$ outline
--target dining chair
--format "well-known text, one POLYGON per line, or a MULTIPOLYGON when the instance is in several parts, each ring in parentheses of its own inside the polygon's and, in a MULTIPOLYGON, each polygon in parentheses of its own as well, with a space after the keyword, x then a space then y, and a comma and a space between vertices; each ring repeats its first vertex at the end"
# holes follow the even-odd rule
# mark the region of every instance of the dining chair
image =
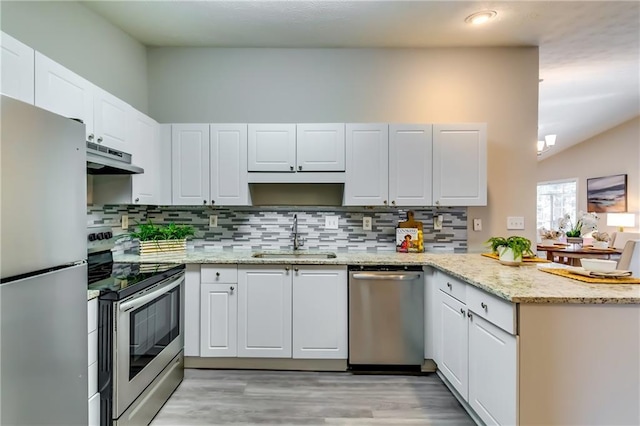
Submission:
POLYGON ((635 240, 628 240, 625 245, 617 265, 617 269, 624 270, 628 270, 632 271, 632 276, 636 277, 640 277, 640 238, 635 240))
POLYGON ((635 240, 640 239, 640 232, 615 232, 610 247, 617 249, 623 249, 629 240, 635 240))

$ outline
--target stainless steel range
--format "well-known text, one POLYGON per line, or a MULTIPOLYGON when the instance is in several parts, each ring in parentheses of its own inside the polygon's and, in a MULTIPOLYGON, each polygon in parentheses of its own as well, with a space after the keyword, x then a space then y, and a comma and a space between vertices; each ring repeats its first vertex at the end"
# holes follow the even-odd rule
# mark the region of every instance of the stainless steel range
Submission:
POLYGON ((89 289, 100 289, 98 319, 98 379, 101 404, 101 425, 148 425, 183 379, 184 313, 184 265, 158 264, 135 264, 113 263, 111 250, 90 253, 88 258, 90 283, 89 289))

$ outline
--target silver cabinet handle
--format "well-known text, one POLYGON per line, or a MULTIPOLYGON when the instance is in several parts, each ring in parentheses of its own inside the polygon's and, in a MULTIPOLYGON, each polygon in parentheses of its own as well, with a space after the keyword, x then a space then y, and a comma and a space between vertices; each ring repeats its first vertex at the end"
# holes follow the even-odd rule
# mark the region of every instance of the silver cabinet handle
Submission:
POLYGON ((220 273, 218 272, 217 271, 215 275, 217 276, 215 277, 220 277, 220 273))
POLYGON ((460 311, 463 316, 464 316, 465 312, 466 311, 462 308, 460 308, 460 311))
POLYGON ((139 202, 139 198, 136 198, 135 201, 136 203, 139 202))
POLYGON ((469 312, 471 311, 467 312, 467 317, 471 319, 473 318, 471 317, 473 317, 471 312, 469 312))
POLYGON ((294 271, 297 272, 300 270, 296 267, 295 269, 294 267, 294 271))
POLYGON ((214 205, 215 204, 215 200, 211 200, 211 205, 214 205))
POLYGON ((384 200, 383 203, 385 205, 389 204, 388 203, 387 200, 384 200))
POLYGON ((90 141, 92 141, 94 138, 94 134, 92 133, 93 134, 89 134, 88 139, 90 141))
POLYGON ((232 294, 234 290, 234 286, 230 286, 230 294, 232 294))
POLYGON ((452 284, 449 282, 447 282, 447 286, 451 291, 452 289, 452 284))
POLYGON ((206 205, 207 204, 207 200, 203 200, 203 204, 206 205))
POLYGON ((488 307, 487 304, 486 304, 483 302, 481 302, 481 307, 486 310, 487 310, 488 307))
POLYGON ((397 205, 396 204, 395 200, 393 200, 392 203, 393 206, 397 205))
POLYGON ((290 165, 290 170, 293 171, 294 170, 294 166, 290 165))
POLYGON ((285 271, 289 271, 290 268, 289 267, 285 267, 285 271))
POLYGON ((302 170, 302 166, 298 166, 298 170, 301 171, 302 170))
POLYGON ((97 142, 100 143, 103 141, 103 137, 98 137, 97 142))
POLYGON ((440 205, 440 201, 439 200, 435 202, 436 205, 440 205))

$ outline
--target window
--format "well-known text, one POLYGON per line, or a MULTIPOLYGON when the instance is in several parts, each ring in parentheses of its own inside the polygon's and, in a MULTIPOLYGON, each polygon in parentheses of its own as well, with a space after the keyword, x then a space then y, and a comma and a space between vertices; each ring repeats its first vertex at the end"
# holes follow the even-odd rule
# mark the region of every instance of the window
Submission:
POLYGON ((577 179, 538 183, 537 188, 537 228, 558 229, 558 220, 566 213, 570 214, 572 220, 575 221, 577 209, 577 179))

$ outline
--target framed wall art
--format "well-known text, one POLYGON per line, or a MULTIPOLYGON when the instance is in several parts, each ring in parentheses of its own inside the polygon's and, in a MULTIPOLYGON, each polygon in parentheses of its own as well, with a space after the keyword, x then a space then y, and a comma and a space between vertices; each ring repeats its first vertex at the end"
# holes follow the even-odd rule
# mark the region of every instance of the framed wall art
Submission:
POLYGON ((597 213, 604 212, 608 213, 619 212, 627 212, 627 174, 616 175, 601 177, 587 179, 587 201, 588 211, 597 213))

